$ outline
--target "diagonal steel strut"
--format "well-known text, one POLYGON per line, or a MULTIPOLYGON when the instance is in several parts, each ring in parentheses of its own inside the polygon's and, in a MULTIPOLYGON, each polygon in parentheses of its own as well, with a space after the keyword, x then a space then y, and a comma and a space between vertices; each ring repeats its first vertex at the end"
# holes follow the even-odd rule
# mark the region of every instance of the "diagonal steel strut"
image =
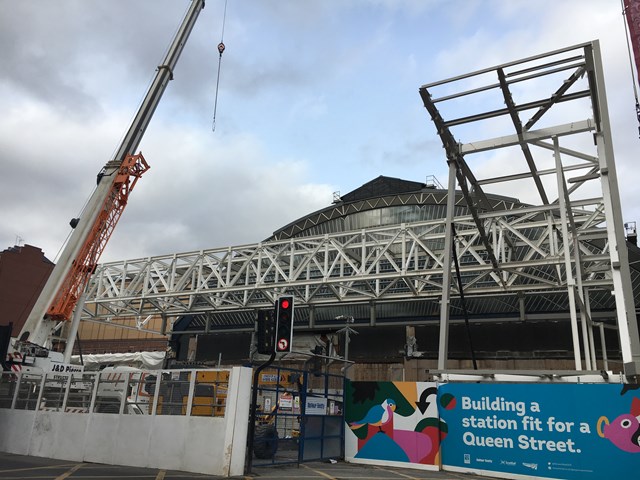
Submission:
MULTIPOLYGON (((452 162, 455 166, 457 180, 475 224, 478 229, 480 240, 486 249, 493 268, 496 273, 500 270, 493 248, 485 230, 483 221, 480 218, 476 204, 469 190, 467 182, 471 183, 473 189, 473 193, 478 196, 483 207, 488 211, 492 211, 492 208, 486 196, 478 182, 466 163, 463 156, 459 150, 459 144, 455 140, 451 132, 445 123, 440 113, 431 99, 431 95, 425 87, 421 87, 419 91, 425 107, 428 111, 440 137, 446 152, 448 162, 452 162)), ((449 191, 449 196, 453 193, 449 191)))

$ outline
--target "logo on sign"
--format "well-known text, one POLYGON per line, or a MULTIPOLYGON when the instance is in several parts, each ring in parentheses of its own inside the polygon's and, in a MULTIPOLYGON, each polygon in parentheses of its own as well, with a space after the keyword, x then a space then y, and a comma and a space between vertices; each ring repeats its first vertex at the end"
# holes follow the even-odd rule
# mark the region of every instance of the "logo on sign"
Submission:
POLYGON ((292 409, 293 405, 293 398, 291 394, 284 393, 280 398, 279 405, 281 409, 285 409, 289 410, 292 409))
POLYGON ((266 383, 277 383, 279 378, 277 374, 267 374, 263 373, 262 376, 262 381, 266 383))
POLYGON ((51 370, 55 372, 82 372, 82 368, 77 366, 66 365, 62 364, 53 364, 51 370))
POLYGON ((282 351, 287 349, 288 345, 288 340, 284 338, 281 338, 278 342, 278 350, 280 350, 282 351))

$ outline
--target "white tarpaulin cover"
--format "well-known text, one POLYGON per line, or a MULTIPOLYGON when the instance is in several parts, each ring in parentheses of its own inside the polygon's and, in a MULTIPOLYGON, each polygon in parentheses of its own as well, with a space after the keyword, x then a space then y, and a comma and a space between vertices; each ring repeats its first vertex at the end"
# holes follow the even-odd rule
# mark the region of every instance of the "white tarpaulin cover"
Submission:
MULTIPOLYGON (((86 354, 82 356, 83 363, 86 370, 97 370, 102 366, 112 365, 117 366, 130 366, 145 369, 161 369, 165 358, 165 352, 132 352, 130 353, 94 354, 86 354)), ((71 358, 71 364, 80 364, 80 355, 73 355, 71 358)))

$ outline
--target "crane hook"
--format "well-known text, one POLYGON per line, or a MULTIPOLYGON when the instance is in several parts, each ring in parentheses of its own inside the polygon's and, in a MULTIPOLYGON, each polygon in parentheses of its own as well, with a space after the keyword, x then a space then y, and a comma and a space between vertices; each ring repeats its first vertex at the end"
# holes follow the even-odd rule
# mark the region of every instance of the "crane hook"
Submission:
POLYGON ((217 47, 219 54, 219 58, 217 76, 215 93, 214 108, 212 124, 212 131, 215 132, 216 121, 217 105, 219 86, 222 55, 225 49, 225 46, 223 42, 225 25, 226 21, 227 1, 229 0, 225 0, 223 19, 222 26, 221 40, 217 47))

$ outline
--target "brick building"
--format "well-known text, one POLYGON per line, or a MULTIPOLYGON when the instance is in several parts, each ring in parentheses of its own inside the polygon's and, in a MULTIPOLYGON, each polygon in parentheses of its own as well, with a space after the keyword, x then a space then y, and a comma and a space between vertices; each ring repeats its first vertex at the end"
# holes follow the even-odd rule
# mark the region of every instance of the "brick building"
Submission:
MULTIPOLYGON (((33 306, 55 265, 44 254, 40 248, 29 245, 10 247, 0 253, 0 325, 7 325, 13 322, 12 337, 18 336, 33 306)), ((131 352, 146 350, 157 351, 165 351, 167 343, 167 337, 135 329, 135 320, 129 328, 122 328, 82 322, 79 329, 80 345, 76 342, 75 353, 79 353, 80 347, 84 353, 108 353, 131 352)), ((156 324, 160 322, 159 318, 150 320, 150 325, 159 329, 156 324)))
POLYGON ((38 296, 54 267, 54 263, 45 257, 41 249, 30 245, 10 247, 0 253, 0 325, 7 325, 13 322, 13 336, 17 336, 22 328, 38 296))

